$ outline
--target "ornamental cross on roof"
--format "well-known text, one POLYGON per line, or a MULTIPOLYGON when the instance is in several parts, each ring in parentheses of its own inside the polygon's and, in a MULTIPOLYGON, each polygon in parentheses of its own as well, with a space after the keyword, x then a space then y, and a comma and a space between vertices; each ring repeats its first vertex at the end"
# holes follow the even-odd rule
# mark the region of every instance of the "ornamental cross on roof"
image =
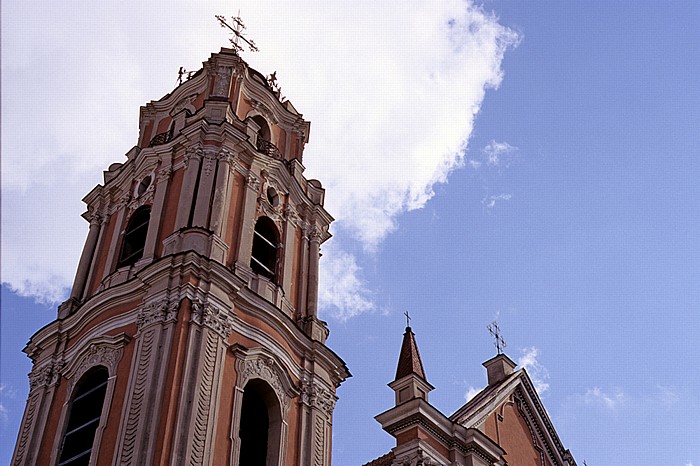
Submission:
POLYGON ((405 313, 404 311, 404 315, 406 318, 406 327, 410 327, 410 322, 411 318, 407 310, 405 313))
POLYGON ((228 39, 237 53, 238 53, 243 51, 244 47, 238 43, 242 40, 249 48, 250 52, 255 52, 259 51, 253 40, 249 40, 244 37, 244 31, 246 27, 240 17, 240 10, 237 16, 231 18, 233 25, 232 27, 227 21, 225 17, 221 15, 215 15, 221 26, 223 28, 229 29, 234 36, 228 39))
POLYGON ((502 354, 507 345, 500 332, 500 329, 497 322, 494 321, 486 327, 489 331, 489 332, 494 338, 494 345, 496 346, 498 354, 502 354))

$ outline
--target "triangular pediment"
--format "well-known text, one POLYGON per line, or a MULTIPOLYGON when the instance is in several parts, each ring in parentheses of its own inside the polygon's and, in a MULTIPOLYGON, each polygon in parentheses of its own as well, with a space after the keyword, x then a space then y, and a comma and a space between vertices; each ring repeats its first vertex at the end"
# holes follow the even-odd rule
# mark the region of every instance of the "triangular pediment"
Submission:
POLYGON ((503 422, 504 406, 511 406, 521 419, 521 428, 533 441, 542 454, 548 457, 553 464, 572 466, 576 464, 569 451, 565 449, 531 380, 525 369, 520 369, 501 382, 488 386, 455 412, 449 419, 454 422, 468 428, 475 428, 487 432, 486 422, 503 422))

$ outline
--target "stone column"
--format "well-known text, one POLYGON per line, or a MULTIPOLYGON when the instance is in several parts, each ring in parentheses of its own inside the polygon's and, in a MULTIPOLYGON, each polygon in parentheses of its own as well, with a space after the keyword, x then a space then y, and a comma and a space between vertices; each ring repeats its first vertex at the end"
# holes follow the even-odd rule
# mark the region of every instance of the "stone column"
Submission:
POLYGON ((127 207, 128 197, 125 196, 120 203, 115 221, 115 225, 107 254, 105 266, 101 279, 102 280, 111 274, 117 261, 120 252, 118 248, 122 234, 127 207))
POLYGON ((162 400, 165 390, 164 386, 173 333, 179 307, 179 302, 169 303, 167 298, 144 305, 139 311, 136 323, 137 329, 134 352, 124 406, 122 413, 114 461, 114 465, 152 464, 162 406, 162 400))
POLYGON ((307 312, 308 316, 316 317, 317 313, 318 297, 318 286, 320 250, 321 232, 318 228, 314 226, 311 233, 309 248, 309 261, 308 284, 307 312))
POLYGON ((209 302, 194 301, 192 305, 192 314, 188 339, 188 350, 184 364, 183 386, 174 439, 174 450, 169 463, 174 466, 186 465, 195 466, 211 464, 215 435, 216 420, 219 413, 217 409, 222 386, 223 364, 227 347, 227 340, 233 329, 233 318, 223 306, 209 302))
POLYGON ((295 240, 295 235, 296 225, 298 222, 298 218, 294 209, 291 205, 287 204, 284 210, 285 217, 284 240, 284 264, 282 276, 282 287, 286 296, 290 296, 292 281, 292 273, 294 260, 295 240))
POLYGON ((160 231, 160 224, 163 217, 163 210, 170 177, 172 173, 171 167, 169 165, 159 170, 155 192, 147 233, 142 260, 146 260, 150 261, 154 258, 157 241, 160 231))
POLYGON ((54 397, 55 389, 60 380, 60 372, 64 362, 51 360, 39 367, 34 367, 29 375, 30 390, 11 464, 12 466, 27 465, 35 465, 37 460, 36 455, 39 449, 45 431, 50 404, 54 397))
POLYGON ((246 187, 244 199, 243 214, 241 224, 239 247, 237 252, 236 261, 248 268, 250 264, 255 224, 255 218, 257 199, 260 187, 260 180, 251 167, 246 180, 246 187))
POLYGON ((71 291, 70 298, 77 301, 81 299, 93 259, 97 243, 101 230, 101 218, 96 214, 91 214, 89 231, 84 248, 81 255, 73 286, 71 291))
POLYGON ((235 155, 226 148, 222 148, 217 155, 218 163, 216 185, 214 189, 214 196, 212 204, 212 208, 210 224, 211 229, 216 236, 221 237, 224 235, 228 210, 230 201, 230 193, 233 182, 234 171, 233 164, 235 160, 235 155))
POLYGON ((203 152, 201 148, 197 146, 188 149, 185 158, 186 167, 184 177, 178 202, 178 208, 176 216, 175 231, 180 230, 189 226, 189 219, 191 211, 193 207, 192 200, 195 195, 194 191, 200 167, 200 160, 203 156, 203 152))
POLYGON ((216 153, 209 149, 206 149, 203 154, 198 191, 195 195, 196 197, 195 209, 192 224, 193 227, 199 227, 205 229, 209 229, 209 219, 212 203, 212 192, 214 183, 214 179, 216 175, 216 153))

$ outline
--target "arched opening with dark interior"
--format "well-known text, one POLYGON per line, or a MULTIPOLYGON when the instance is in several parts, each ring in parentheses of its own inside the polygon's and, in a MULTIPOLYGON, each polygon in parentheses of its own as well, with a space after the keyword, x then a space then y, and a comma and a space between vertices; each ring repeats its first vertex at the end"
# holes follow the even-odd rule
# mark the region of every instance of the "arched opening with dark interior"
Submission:
POLYGON ((85 375, 76 386, 61 447, 58 466, 80 466, 89 464, 96 432, 101 418, 108 380, 108 370, 103 367, 98 367, 85 375))
POLYGON ((132 265, 142 258, 146 241, 151 210, 150 206, 144 206, 136 210, 129 221, 123 237, 122 245, 118 263, 118 267, 132 265))
POLYGON ((264 276, 275 282, 276 275, 279 244, 279 235, 276 227, 273 221, 267 217, 260 217, 257 221, 255 225, 251 259, 251 269, 256 273, 264 276))
POLYGON ((251 118, 260 128, 257 133, 257 144, 259 149, 261 147, 262 141, 271 142, 271 133, 270 128, 265 118, 261 115, 257 115, 251 118))
POLYGON ((281 435, 281 415, 280 404, 275 393, 267 383, 259 379, 253 379, 245 385, 241 408, 239 436, 240 442, 239 466, 273 466, 278 464, 281 435))

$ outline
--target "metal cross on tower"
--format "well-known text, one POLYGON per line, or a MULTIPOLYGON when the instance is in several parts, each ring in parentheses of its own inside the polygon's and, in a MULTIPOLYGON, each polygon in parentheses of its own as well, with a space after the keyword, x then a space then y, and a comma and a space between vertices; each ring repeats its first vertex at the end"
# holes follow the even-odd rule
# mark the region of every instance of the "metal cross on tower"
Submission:
POLYGON ((502 336, 497 321, 494 321, 486 327, 489 331, 489 333, 495 338, 494 345, 496 346, 498 354, 502 354, 503 350, 507 346, 505 341, 502 336))
POLYGON ((409 328, 410 328, 410 322, 411 318, 407 310, 405 313, 404 311, 404 315, 406 318, 406 327, 409 328))
POLYGON ((214 15, 219 22, 222 28, 228 28, 234 35, 234 37, 228 39, 237 53, 243 51, 243 46, 239 45, 239 40, 244 42, 248 45, 250 52, 255 52, 259 51, 253 40, 249 40, 244 37, 244 31, 246 27, 240 17, 240 10, 237 17, 231 17, 234 26, 232 26, 226 22, 226 18, 221 15, 214 15))

